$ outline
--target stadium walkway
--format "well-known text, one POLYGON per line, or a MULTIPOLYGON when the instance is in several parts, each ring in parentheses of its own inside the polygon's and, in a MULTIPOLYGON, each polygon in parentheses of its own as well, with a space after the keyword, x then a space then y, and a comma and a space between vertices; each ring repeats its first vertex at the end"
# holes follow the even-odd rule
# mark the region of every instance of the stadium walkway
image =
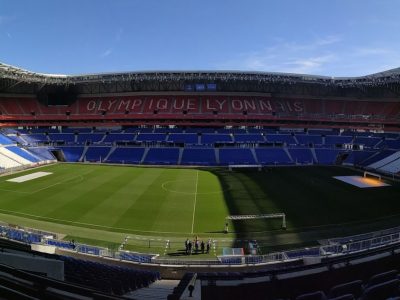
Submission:
POLYGON ((179 281, 180 280, 158 280, 150 285, 149 287, 142 288, 127 294, 123 296, 127 298, 138 299, 152 299, 163 300, 167 299, 167 296, 172 293, 173 289, 178 285, 179 281))

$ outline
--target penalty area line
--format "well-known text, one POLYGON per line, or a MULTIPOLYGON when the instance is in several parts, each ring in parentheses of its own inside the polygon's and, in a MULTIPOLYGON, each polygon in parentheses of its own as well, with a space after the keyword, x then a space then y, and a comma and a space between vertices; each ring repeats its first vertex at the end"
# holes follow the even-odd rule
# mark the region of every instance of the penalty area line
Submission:
POLYGON ((193 234, 194 228, 195 213, 196 209, 197 196, 198 186, 198 180, 199 172, 197 169, 196 178, 196 183, 194 197, 194 206, 192 219, 192 223, 191 234, 193 234))

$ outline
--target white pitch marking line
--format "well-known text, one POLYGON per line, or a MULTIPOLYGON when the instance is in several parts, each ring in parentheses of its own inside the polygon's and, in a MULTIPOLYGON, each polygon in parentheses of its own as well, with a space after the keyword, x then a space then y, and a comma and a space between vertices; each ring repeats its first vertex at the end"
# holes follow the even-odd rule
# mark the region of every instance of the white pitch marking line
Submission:
POLYGON ((122 230, 130 232, 137 232, 141 233, 143 232, 147 233, 166 234, 182 234, 181 232, 177 232, 157 231, 146 231, 131 229, 124 228, 118 227, 114 227, 89 223, 73 221, 62 219, 48 217, 25 213, 16 211, 6 210, 0 208, 0 213, 9 213, 14 214, 18 217, 25 216, 37 218, 44 221, 53 221, 64 222, 69 224, 86 225, 99 228, 110 229, 122 230))
POLYGON ((192 221, 192 225, 191 234, 193 234, 194 226, 195 213, 196 207, 197 198, 198 184, 198 178, 199 172, 197 169, 196 178, 196 182, 194 202, 193 216, 192 221))

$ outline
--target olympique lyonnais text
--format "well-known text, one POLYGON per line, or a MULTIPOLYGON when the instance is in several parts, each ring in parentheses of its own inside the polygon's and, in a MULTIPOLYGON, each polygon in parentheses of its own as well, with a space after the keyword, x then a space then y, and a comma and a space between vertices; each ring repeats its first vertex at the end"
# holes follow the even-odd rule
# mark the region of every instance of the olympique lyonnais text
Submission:
POLYGON ((216 98, 203 97, 199 98, 193 97, 151 97, 147 96, 142 98, 136 97, 103 98, 91 99, 80 99, 80 101, 87 101, 86 105, 80 107, 86 107, 88 113, 93 113, 97 111, 108 111, 118 113, 130 112, 143 113, 156 111, 163 112, 172 112, 185 111, 193 113, 215 112, 222 113, 236 113, 245 111, 251 113, 294 112, 300 113, 304 111, 304 102, 296 100, 285 100, 271 99, 259 97, 253 98, 224 98, 220 97, 216 98))

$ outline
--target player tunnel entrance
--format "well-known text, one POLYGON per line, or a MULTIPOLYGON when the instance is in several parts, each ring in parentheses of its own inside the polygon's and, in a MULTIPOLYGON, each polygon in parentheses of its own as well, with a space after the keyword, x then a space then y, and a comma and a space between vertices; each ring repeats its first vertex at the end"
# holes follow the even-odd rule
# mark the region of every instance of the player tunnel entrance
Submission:
POLYGON ((66 161, 65 156, 62 150, 56 149, 52 150, 51 151, 51 152, 57 160, 57 161, 64 162, 66 161))

